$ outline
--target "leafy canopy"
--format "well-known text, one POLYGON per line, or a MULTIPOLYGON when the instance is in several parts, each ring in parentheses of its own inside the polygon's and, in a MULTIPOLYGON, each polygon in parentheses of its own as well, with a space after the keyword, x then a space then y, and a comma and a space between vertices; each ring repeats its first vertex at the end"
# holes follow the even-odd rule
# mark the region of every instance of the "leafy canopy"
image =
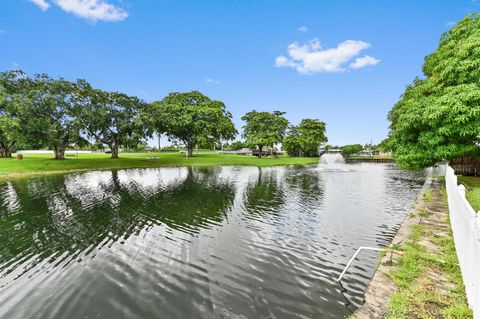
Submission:
POLYGON ((226 110, 225 104, 220 101, 213 100, 198 91, 192 91, 184 93, 171 93, 162 100, 153 103, 153 109, 157 131, 164 133, 172 140, 179 140, 188 148, 190 157, 193 148, 200 143, 204 144, 213 143, 223 140, 230 140, 234 138, 237 132, 232 121, 232 116, 230 112, 226 110))
POLYGON ((32 139, 37 140, 39 144, 47 145, 55 150, 63 150, 70 145, 76 143, 82 143, 84 140, 81 134, 82 126, 76 113, 77 109, 77 99, 79 92, 78 88, 81 82, 74 83, 63 79, 53 79, 44 74, 34 76, 33 86, 29 93, 29 97, 31 104, 28 110, 28 114, 24 113, 27 123, 27 136, 32 139))
POLYGON ((341 147, 342 152, 343 156, 350 156, 354 154, 356 154, 362 150, 363 150, 363 146, 360 144, 353 144, 349 145, 345 145, 341 147))
POLYGON ((245 114, 241 119, 246 122, 243 133, 243 137, 245 138, 248 145, 255 146, 261 149, 266 146, 273 146, 278 143, 282 142, 289 124, 288 120, 284 116, 286 112, 275 111, 271 112, 258 112, 254 110, 245 114))
POLYGON ((325 123, 315 119, 303 119, 299 125, 290 127, 289 135, 283 140, 283 147, 290 156, 301 156, 314 157, 319 155, 319 148, 321 144, 327 142, 328 140, 325 134, 326 128, 325 123))
POLYGON ((440 160, 450 160, 464 156, 478 156, 480 152, 479 146, 480 126, 480 15, 472 14, 460 21, 454 28, 442 35, 439 46, 435 52, 426 57, 423 69, 425 78, 417 79, 406 89, 399 102, 397 102, 389 113, 388 118, 391 122, 389 137, 385 144, 392 151, 397 163, 402 167, 412 169, 431 166, 440 160))
POLYGON ((118 157, 119 147, 134 148, 145 140, 146 136, 151 136, 152 132, 144 115, 147 112, 148 104, 136 97, 117 92, 107 92, 86 87, 83 96, 84 106, 82 110, 82 117, 84 125, 89 136, 94 138, 98 141, 109 146, 112 153, 113 158, 118 157))
POLYGON ((19 116, 21 110, 24 104, 25 88, 25 75, 20 71, 8 71, 0 73, 0 157, 10 157, 12 152, 17 145, 19 141, 23 139, 21 131, 21 124, 19 116))
MULTIPOLYGON (((32 78, 27 77, 22 71, 11 71, 0 74, 0 83, 1 99, 0 114, 3 118, 2 123, 2 140, 10 143, 10 148, 7 153, 12 151, 12 144, 22 139, 24 145, 36 148, 47 146, 55 150, 55 159, 64 159, 64 149, 70 145, 80 143, 84 141, 80 133, 81 129, 76 113, 78 90, 81 81, 70 82, 60 78, 55 80, 44 74, 36 75, 32 78)), ((5 153, 5 146, 2 151, 5 153)))

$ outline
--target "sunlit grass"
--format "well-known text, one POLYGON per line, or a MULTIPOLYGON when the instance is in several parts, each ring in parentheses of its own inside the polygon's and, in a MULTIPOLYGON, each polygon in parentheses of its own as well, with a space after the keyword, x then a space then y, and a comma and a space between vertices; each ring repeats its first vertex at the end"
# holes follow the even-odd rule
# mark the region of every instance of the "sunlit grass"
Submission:
POLYGON ((479 211, 480 209, 480 177, 463 176, 459 176, 458 178, 458 182, 465 185, 466 187, 466 197, 475 211, 479 211))
MULTIPOLYGON (((472 318, 472 313, 466 302, 466 297, 452 234, 450 228, 448 229, 449 237, 441 236, 422 225, 414 225, 408 242, 403 244, 398 248, 404 253, 398 260, 397 268, 389 274, 398 290, 392 296, 390 300, 387 318, 391 319, 410 318, 472 318), (439 292, 427 273, 434 271, 444 274, 453 286, 445 293, 439 292), (439 253, 428 252, 423 245, 418 242, 423 238, 427 238, 439 248, 439 253)), ((445 193, 441 189, 443 203, 447 206, 445 193)), ((432 198, 432 192, 428 197, 432 198)))
POLYGON ((427 189, 429 190, 426 190, 424 194, 424 198, 426 202, 430 202, 432 199, 432 189, 427 189))

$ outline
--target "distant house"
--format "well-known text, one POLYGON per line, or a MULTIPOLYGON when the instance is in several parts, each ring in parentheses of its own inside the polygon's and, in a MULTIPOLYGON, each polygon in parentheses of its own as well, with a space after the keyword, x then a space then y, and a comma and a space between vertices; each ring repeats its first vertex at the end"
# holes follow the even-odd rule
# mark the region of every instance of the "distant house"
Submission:
POLYGON ((356 156, 363 157, 372 157, 373 155, 373 151, 369 149, 364 149, 366 150, 362 150, 356 154, 356 156))
POLYGON ((379 150, 377 150, 365 149, 356 154, 355 155, 355 156, 362 157, 372 157, 376 156, 385 157, 391 157, 391 153, 387 152, 383 152, 379 150))
POLYGON ((340 149, 332 149, 334 148, 327 150, 327 153, 342 153, 342 150, 340 149))
POLYGON ((249 148, 243 148, 240 150, 233 150, 219 151, 219 153, 230 154, 246 155, 250 155, 252 152, 253 151, 249 148))

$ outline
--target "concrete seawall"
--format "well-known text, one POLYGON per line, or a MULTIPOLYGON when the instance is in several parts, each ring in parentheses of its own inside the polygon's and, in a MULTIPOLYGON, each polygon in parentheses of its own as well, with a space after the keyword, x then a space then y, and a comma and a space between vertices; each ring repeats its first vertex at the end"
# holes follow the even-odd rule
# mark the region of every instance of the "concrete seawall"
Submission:
POLYGON ((432 186, 432 179, 428 177, 423 186, 419 192, 416 199, 401 225, 390 246, 380 261, 379 265, 366 290, 364 298, 365 302, 362 306, 354 312, 351 318, 366 319, 384 318, 387 314, 389 302, 392 295, 396 290, 395 285, 387 274, 391 271, 395 260, 399 258, 400 254, 391 248, 408 240, 413 226, 420 223, 421 218, 417 213, 425 206, 424 201, 424 194, 432 186))

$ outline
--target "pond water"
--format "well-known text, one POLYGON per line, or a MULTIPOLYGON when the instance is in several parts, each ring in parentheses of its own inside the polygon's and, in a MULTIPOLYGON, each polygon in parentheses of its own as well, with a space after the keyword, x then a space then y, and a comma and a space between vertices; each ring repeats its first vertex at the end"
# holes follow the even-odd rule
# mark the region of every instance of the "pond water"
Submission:
POLYGON ((324 166, 258 168, 254 167, 170 168, 99 171, 18 180, 0 183, 0 318, 343 318, 363 303, 362 296, 375 267, 377 252, 363 252, 347 273, 341 285, 335 281, 358 246, 387 246, 392 239, 423 182, 423 174, 400 171, 390 164, 342 164, 334 170, 324 166))

